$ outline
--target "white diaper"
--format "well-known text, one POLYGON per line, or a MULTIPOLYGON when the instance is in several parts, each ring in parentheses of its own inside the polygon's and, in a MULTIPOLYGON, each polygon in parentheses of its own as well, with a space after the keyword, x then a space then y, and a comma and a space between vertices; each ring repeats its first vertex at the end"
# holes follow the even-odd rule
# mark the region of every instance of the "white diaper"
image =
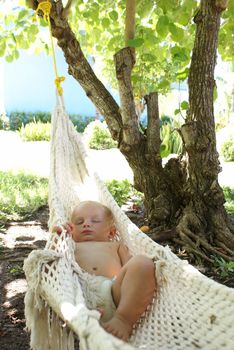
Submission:
POLYGON ((114 279, 110 279, 106 277, 102 276, 91 275, 87 274, 85 282, 83 285, 84 289, 84 297, 88 308, 91 309, 99 309, 97 308, 103 309, 104 313, 101 318, 102 321, 106 322, 112 318, 116 310, 116 307, 113 300, 112 296, 112 292, 111 290, 114 279))

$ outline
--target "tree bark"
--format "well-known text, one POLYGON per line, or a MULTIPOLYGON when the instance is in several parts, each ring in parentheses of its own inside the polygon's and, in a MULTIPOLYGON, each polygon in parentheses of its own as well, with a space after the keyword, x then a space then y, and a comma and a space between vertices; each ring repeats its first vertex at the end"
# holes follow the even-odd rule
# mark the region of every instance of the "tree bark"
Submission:
POLYGON ((182 239, 186 236, 197 243, 201 237, 219 246, 224 244, 229 248, 234 250, 234 237, 228 227, 228 219, 223 205, 225 201, 223 193, 218 181, 218 175, 220 168, 216 146, 215 126, 213 106, 213 97, 215 84, 214 75, 214 71, 216 62, 218 35, 220 24, 220 15, 224 5, 224 1, 202 0, 199 10, 194 19, 197 26, 195 41, 192 57, 188 82, 189 88, 189 109, 187 115, 185 124, 180 128, 188 158, 187 204, 184 210, 183 217, 178 226, 178 230, 182 239), (191 237, 190 232, 195 233, 195 237, 191 237))
POLYGON ((128 40, 134 39, 135 35, 135 22, 136 4, 136 0, 126 0, 126 9, 125 28, 125 46, 128 46, 128 40))

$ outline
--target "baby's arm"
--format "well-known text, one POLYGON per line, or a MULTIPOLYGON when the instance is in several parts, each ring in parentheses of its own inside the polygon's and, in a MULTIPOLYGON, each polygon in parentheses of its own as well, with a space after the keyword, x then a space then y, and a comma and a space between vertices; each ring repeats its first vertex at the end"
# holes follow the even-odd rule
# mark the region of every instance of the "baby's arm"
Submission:
POLYGON ((127 246, 121 243, 120 242, 118 249, 118 253, 121 263, 122 266, 126 264, 132 257, 127 246))

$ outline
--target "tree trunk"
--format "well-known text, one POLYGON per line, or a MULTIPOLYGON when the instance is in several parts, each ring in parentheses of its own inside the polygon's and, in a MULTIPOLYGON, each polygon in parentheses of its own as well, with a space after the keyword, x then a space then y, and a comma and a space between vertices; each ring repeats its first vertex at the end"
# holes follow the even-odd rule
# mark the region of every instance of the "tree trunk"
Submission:
POLYGON ((192 57, 188 82, 189 86, 189 108, 185 124, 181 128, 181 132, 185 148, 188 158, 188 178, 186 194, 187 199, 187 203, 178 227, 178 231, 182 239, 195 249, 201 248, 201 257, 203 249, 208 249, 207 241, 220 247, 226 247, 234 250, 234 235, 229 231, 227 216, 223 205, 225 201, 223 193, 218 182, 218 175, 220 168, 216 146, 215 125, 213 107, 213 98, 215 82, 214 79, 214 71, 216 62, 218 33, 220 25, 220 14, 223 9, 224 1, 220 2, 211 0, 202 0, 199 10, 194 19, 197 26, 195 42, 192 57))

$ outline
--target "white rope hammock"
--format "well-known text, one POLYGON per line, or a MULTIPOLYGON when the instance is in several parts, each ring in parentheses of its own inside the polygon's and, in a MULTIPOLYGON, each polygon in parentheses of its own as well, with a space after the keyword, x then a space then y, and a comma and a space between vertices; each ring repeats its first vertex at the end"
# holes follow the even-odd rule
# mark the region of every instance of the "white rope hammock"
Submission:
POLYGON ((69 219, 72 210, 79 201, 86 200, 97 200, 109 207, 113 212, 120 238, 129 248, 133 255, 144 254, 154 259, 158 289, 152 305, 146 312, 137 325, 130 339, 129 343, 125 343, 109 334, 99 325, 99 313, 95 310, 89 310, 85 305, 82 282, 87 278, 87 273, 82 272, 74 258, 74 242, 62 232, 60 237, 55 234, 50 234, 45 250, 32 251, 23 265, 28 283, 28 290, 25 297, 25 311, 27 327, 31 332, 31 348, 38 350, 69 350, 74 349, 74 334, 78 336, 81 350, 144 349, 176 350, 195 349, 215 350, 221 349, 234 350, 234 290, 213 281, 204 276, 186 262, 181 260, 172 253, 168 247, 163 247, 154 242, 136 227, 121 210, 103 183, 93 169, 80 138, 73 125, 69 120, 64 108, 62 98, 58 96, 58 101, 52 119, 51 162, 49 186, 50 226, 60 225, 69 219))

